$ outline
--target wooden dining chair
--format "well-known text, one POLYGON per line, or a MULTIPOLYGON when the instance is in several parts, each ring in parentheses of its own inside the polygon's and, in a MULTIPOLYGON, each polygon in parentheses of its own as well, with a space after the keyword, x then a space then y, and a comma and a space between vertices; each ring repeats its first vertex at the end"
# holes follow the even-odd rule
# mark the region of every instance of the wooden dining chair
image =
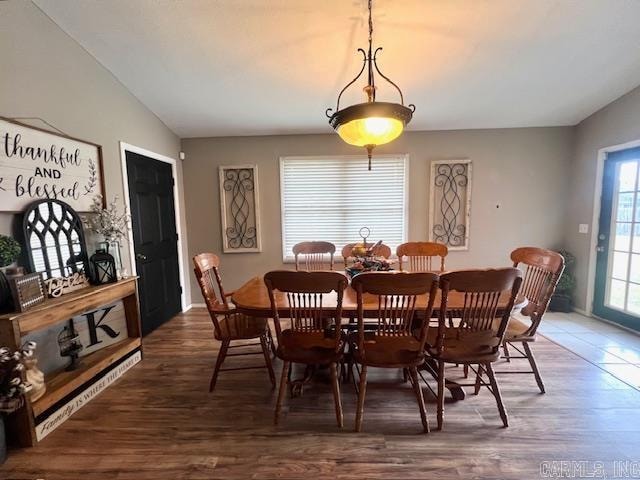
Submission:
POLYGON ((441 301, 438 327, 430 329, 427 336, 427 352, 437 363, 438 397, 437 418, 439 431, 443 426, 444 414, 445 364, 468 365, 476 374, 476 382, 472 384, 459 386, 474 386, 477 395, 483 385, 494 395, 504 427, 508 427, 508 420, 492 365, 500 357, 500 347, 504 338, 512 309, 522 281, 520 269, 514 268, 497 269, 459 271, 445 274, 440 277, 441 301), (449 297, 458 296, 462 306, 452 310, 448 308, 449 297), (485 372, 489 381, 484 380, 485 372))
MULTIPOLYGON (((358 245, 362 245, 362 241, 357 243, 350 243, 345 245, 342 249, 341 254, 343 258, 345 268, 349 267, 348 266, 348 259, 353 257, 352 252, 353 248, 358 245)), ((373 251, 373 255, 378 257, 382 257, 386 259, 390 258, 392 253, 391 249, 388 245, 380 244, 375 247, 373 251)), ((371 248, 375 244, 367 242, 366 244, 366 248, 371 248)))
POLYGON ((545 387, 532 351, 529 344, 535 341, 537 330, 548 307, 549 303, 564 269, 564 259, 559 253, 546 249, 534 247, 521 247, 511 252, 511 259, 514 267, 524 267, 525 272, 520 296, 528 302, 520 313, 529 318, 530 322, 524 322, 518 318, 512 317, 508 326, 503 344, 504 357, 509 361, 513 359, 528 359, 531 371, 515 371, 511 370, 497 373, 522 374, 533 374, 541 393, 545 393, 545 387), (520 356, 512 356, 509 351, 509 346, 516 350, 520 356), (517 346, 521 343, 522 349, 517 346))
POLYGON ((438 286, 438 275, 431 273, 402 273, 371 272, 358 275, 351 282, 357 294, 358 316, 358 332, 351 337, 350 348, 354 360, 360 367, 360 376, 355 431, 360 432, 362 427, 367 380, 368 367, 391 368, 407 370, 417 399, 424 432, 429 432, 429 428, 422 390, 418 378, 417 367, 424 362, 424 349, 428 327, 427 320, 431 315, 438 286), (377 324, 374 330, 365 329, 364 312, 365 295, 373 295, 377 306, 377 324), (419 310, 423 311, 425 315, 413 316, 419 310))
POLYGON ((444 272, 445 268, 445 258, 448 253, 448 249, 446 245, 433 242, 407 242, 398 246, 396 251, 399 263, 399 267, 400 271, 425 272, 437 271, 444 272), (406 262, 403 258, 406 257, 406 262), (437 257, 440 257, 438 262, 437 257))
POLYGON ((343 293, 347 285, 347 278, 339 272, 271 271, 264 276, 264 281, 267 287, 278 341, 277 355, 283 362, 283 366, 275 413, 274 422, 278 424, 292 364, 297 363, 308 365, 329 365, 335 407, 336 419, 339 427, 343 427, 343 417, 337 366, 342 360, 345 342, 342 334, 341 323, 343 293), (332 294, 337 297, 331 310, 324 308, 323 299, 332 294), (285 329, 281 322, 280 311, 284 311, 283 317, 289 319, 289 326, 285 329))
POLYGON ((221 371, 267 368, 272 385, 275 389, 276 381, 271 359, 270 348, 275 353, 273 342, 267 319, 248 316, 236 311, 233 305, 229 304, 228 299, 233 293, 225 293, 219 271, 220 261, 218 256, 212 253, 201 253, 193 257, 194 271, 212 321, 214 326, 214 338, 222 343, 221 345, 209 386, 210 393, 214 390, 218 376, 221 371), (265 366, 249 366, 230 368, 225 369, 221 368, 227 356, 257 355, 255 354, 264 354, 265 366), (255 351, 235 353, 228 353, 228 349, 246 347, 261 345, 261 351, 255 351), (259 338, 259 343, 240 343, 232 346, 231 342, 251 340, 259 338))
POLYGON ((333 243, 322 241, 309 241, 297 243, 292 249, 294 254, 296 270, 316 271, 325 270, 333 270, 336 247, 333 243))

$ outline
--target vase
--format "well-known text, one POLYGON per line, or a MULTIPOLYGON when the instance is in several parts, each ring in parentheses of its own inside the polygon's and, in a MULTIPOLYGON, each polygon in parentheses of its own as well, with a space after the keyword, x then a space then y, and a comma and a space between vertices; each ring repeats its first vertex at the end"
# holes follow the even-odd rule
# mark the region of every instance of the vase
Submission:
POLYGON ((569 313, 573 311, 572 306, 571 297, 567 295, 555 293, 552 297, 549 306, 549 311, 569 313))
POLYGON ((38 360, 34 357, 29 358, 25 358, 23 362, 26 368, 25 375, 26 380, 32 387, 28 394, 30 401, 34 402, 43 396, 46 391, 46 386, 44 374, 37 366, 38 360))
POLYGON ((108 252, 114 257, 116 269, 116 276, 118 280, 122 279, 122 269, 123 271, 122 261, 121 250, 119 241, 115 240, 109 241, 109 248, 108 252))

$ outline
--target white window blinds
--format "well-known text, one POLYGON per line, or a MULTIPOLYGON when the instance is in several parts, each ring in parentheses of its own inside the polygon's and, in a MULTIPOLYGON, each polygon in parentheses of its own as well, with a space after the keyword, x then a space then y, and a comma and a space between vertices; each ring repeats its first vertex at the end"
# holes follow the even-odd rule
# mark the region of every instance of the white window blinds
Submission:
POLYGON ((374 242, 381 240, 395 251, 396 246, 405 241, 406 223, 406 192, 408 161, 405 156, 375 156, 371 172, 367 170, 367 158, 324 157, 282 157, 280 167, 283 240, 283 259, 293 259, 292 246, 301 241, 328 241, 335 244, 337 257, 345 244, 360 241, 358 233, 361 227, 366 226, 372 231, 368 241, 374 242))

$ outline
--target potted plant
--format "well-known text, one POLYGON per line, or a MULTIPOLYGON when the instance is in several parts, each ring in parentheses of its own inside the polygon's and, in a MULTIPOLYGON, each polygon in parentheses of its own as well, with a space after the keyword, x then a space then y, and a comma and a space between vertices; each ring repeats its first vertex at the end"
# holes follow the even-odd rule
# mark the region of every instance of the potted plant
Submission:
POLYGON ((5 274, 4 269, 15 262, 19 257, 21 250, 19 243, 11 237, 4 235, 0 235, 0 311, 6 310, 11 304, 12 299, 11 292, 8 280, 5 274))
POLYGON ((555 291, 551 299, 549 307, 550 311, 567 312, 572 312, 572 304, 573 292, 575 288, 576 282, 573 272, 573 268, 575 263, 575 256, 566 250, 559 250, 558 253, 564 257, 565 263, 565 268, 559 280, 555 291))
POLYGON ((4 416, 12 413, 22 407, 26 393, 30 390, 31 386, 25 382, 24 377, 25 367, 23 363, 23 354, 19 351, 13 352, 9 349, 1 346, 0 351, 0 464, 4 463, 6 456, 6 440, 4 424, 4 416))

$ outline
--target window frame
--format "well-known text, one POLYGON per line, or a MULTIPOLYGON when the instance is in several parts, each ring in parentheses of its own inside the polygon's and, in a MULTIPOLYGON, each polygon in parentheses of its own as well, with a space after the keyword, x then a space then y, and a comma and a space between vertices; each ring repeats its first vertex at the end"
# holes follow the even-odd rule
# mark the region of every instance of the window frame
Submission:
MULTIPOLYGON (((292 155, 290 156, 279 156, 279 163, 280 191, 281 248, 282 254, 282 261, 286 264, 295 262, 293 255, 287 257, 285 238, 286 240, 285 210, 284 191, 285 193, 284 170, 284 163, 288 160, 307 160, 314 161, 331 160, 344 161, 367 160, 366 155, 292 155)), ((408 153, 399 153, 397 154, 384 154, 374 155, 372 162, 372 169, 375 169, 375 158, 382 158, 401 159, 404 163, 403 207, 402 218, 403 227, 402 230, 402 242, 407 242, 409 223, 408 218, 409 212, 410 190, 410 158, 408 153)), ((336 254, 333 258, 338 261, 342 260, 341 250, 344 245, 336 245, 336 254)), ((391 255, 395 257, 395 250, 391 255)), ((354 238, 355 241, 359 240, 354 238)))

